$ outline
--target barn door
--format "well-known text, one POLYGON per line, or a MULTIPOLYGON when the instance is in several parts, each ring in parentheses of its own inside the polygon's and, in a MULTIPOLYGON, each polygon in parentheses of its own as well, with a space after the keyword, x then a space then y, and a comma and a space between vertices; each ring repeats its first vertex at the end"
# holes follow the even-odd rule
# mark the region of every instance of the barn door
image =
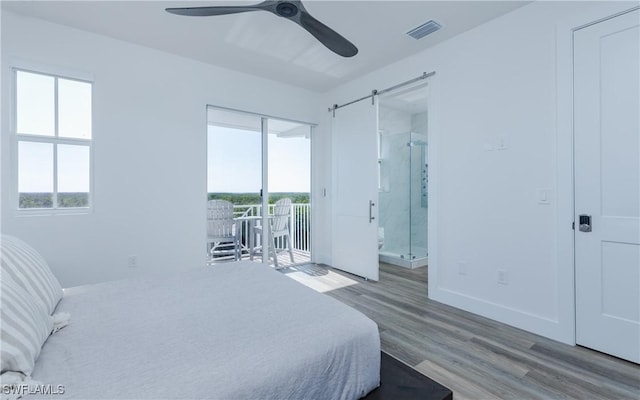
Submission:
POLYGON ((378 280, 378 242, 377 237, 378 227, 377 142, 378 126, 377 99, 374 104, 364 100, 336 110, 332 125, 333 183, 333 208, 332 261, 333 267, 373 280, 378 280))

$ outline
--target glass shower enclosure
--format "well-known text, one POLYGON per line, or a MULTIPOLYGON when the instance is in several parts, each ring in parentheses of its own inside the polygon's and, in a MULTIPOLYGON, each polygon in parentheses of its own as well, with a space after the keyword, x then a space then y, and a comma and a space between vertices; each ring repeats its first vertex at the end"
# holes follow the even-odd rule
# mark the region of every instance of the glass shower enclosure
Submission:
POLYGON ((428 160, 427 143, 427 119, 426 104, 420 101, 415 91, 425 88, 414 88, 410 102, 403 102, 401 97, 408 98, 407 92, 397 94, 393 97, 381 98, 379 112, 379 157, 378 162, 379 174, 379 261, 410 268, 415 268, 427 265, 428 160))

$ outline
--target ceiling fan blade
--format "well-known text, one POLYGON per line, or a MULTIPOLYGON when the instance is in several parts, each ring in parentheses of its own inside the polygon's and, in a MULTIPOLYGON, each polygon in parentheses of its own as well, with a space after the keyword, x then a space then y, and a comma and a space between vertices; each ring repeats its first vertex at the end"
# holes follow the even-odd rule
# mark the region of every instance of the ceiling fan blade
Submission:
POLYGON ((338 54, 344 57, 354 57, 358 52, 358 48, 345 38, 313 17, 305 10, 301 8, 299 19, 295 19, 294 22, 296 22, 329 49, 338 54))
POLYGON ((241 13, 245 12, 263 10, 263 8, 258 5, 251 5, 247 6, 220 6, 198 7, 174 8, 166 8, 165 10, 170 13, 179 15, 190 16, 211 16, 233 14, 241 13))
POLYGON ((290 20, 296 23, 306 30, 330 50, 344 57, 354 57, 358 52, 356 46, 339 34, 313 17, 308 13, 300 0, 266 0, 262 2, 254 5, 238 6, 219 6, 197 7, 175 8, 166 8, 165 10, 170 13, 188 16, 210 16, 232 14, 254 11, 268 11, 276 15, 290 20))

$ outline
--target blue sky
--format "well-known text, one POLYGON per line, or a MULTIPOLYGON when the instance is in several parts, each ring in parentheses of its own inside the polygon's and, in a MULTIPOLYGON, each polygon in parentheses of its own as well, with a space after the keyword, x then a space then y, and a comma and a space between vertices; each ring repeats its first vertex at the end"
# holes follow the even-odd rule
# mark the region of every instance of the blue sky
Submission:
MULTIPOLYGON (((16 131, 25 137, 34 136, 55 137, 57 124, 58 137, 68 139, 90 139, 92 134, 91 95, 91 83, 66 79, 45 75, 21 71, 16 71, 16 131), (57 82, 57 103, 56 100, 56 80, 57 82)), ((39 192, 52 192, 54 184, 54 145, 50 143, 31 141, 20 141, 18 148, 19 171, 18 178, 18 188, 20 193, 39 192)), ((57 180, 59 192, 88 192, 90 187, 89 160, 90 154, 89 147, 85 145, 57 144, 57 180)))
MULTIPOLYGON (((258 192, 261 187, 261 132, 214 126, 210 125, 208 131, 208 163, 207 180, 208 192, 230 192, 235 193, 258 192)), ((268 168, 269 172, 269 192, 310 192, 310 139, 301 137, 285 138, 278 137, 274 134, 269 134, 268 148, 269 152, 268 168)))

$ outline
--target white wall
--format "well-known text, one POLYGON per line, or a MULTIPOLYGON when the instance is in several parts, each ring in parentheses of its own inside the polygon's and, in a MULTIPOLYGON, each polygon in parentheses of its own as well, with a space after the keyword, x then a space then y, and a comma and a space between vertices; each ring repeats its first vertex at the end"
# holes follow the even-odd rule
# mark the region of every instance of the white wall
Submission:
POLYGON ((315 185, 312 191, 312 207, 314 211, 312 223, 313 232, 311 237, 314 261, 323 264, 330 264, 332 251, 331 224, 333 210, 331 200, 331 148, 332 144, 330 132, 331 120, 331 114, 326 111, 328 106, 322 101, 318 109, 320 113, 319 124, 314 130, 312 145, 312 175, 315 185))
POLYGON ((314 93, 271 81, 207 65, 139 46, 3 11, 2 23, 2 231, 25 239, 41 251, 64 286, 69 286, 158 272, 163 272, 202 265, 205 259, 206 127, 205 104, 210 104, 309 122, 317 122, 323 107, 314 93), (12 138, 10 133, 11 65, 18 61, 68 71, 80 71, 94 76, 94 210, 91 214, 66 216, 18 216, 15 210, 16 199, 12 187, 12 138), (127 255, 138 255, 139 268, 127 268, 127 255))
POLYGON ((556 43, 557 24, 589 7, 593 3, 551 2, 535 2, 456 37, 426 51, 365 76, 328 93, 326 104, 341 104, 377 89, 383 89, 426 72, 437 71, 430 81, 429 184, 429 296, 433 299, 568 343, 574 342, 573 286, 565 284, 572 282, 573 266, 569 263, 558 263, 559 253, 572 252, 570 248, 557 248, 557 236, 571 229, 570 222, 560 227, 557 221, 556 182, 556 166, 567 154, 556 155, 557 128, 556 43), (536 191, 540 188, 551 189, 551 205, 538 204, 536 191), (508 273, 508 285, 497 284, 499 269, 508 273), (467 275, 459 274, 459 263, 466 263, 467 275), (498 150, 502 142, 507 148, 498 150))

